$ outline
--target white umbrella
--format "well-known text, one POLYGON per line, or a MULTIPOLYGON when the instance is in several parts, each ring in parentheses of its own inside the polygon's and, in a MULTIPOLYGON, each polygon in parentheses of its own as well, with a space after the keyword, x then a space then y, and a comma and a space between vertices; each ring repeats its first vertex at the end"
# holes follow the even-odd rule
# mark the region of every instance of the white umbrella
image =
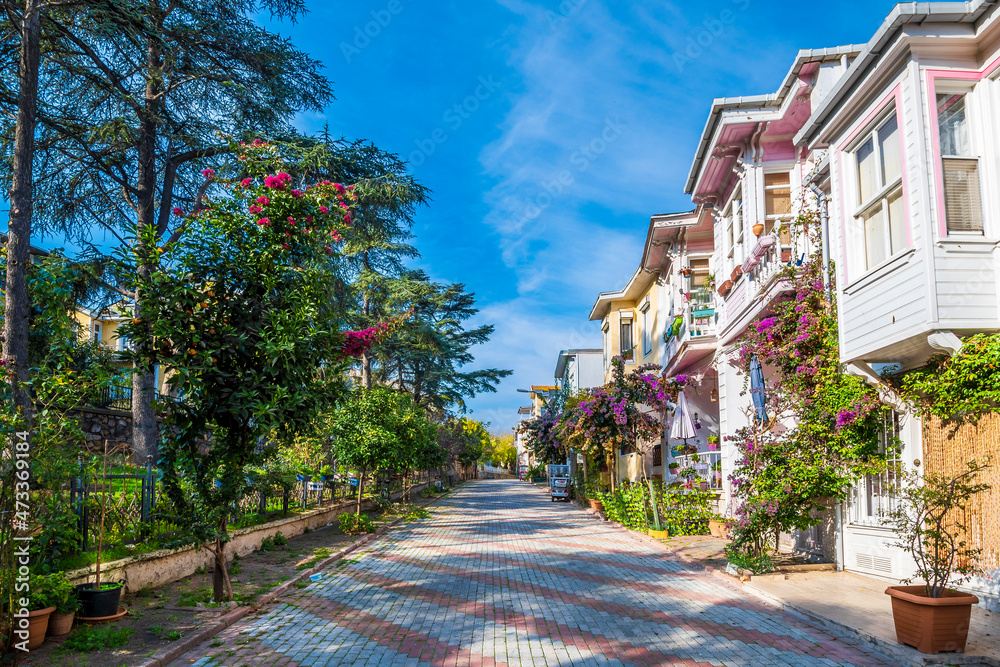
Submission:
POLYGON ((683 390, 680 391, 675 411, 675 416, 670 428, 669 437, 675 440, 684 440, 695 437, 695 428, 687 402, 683 390))

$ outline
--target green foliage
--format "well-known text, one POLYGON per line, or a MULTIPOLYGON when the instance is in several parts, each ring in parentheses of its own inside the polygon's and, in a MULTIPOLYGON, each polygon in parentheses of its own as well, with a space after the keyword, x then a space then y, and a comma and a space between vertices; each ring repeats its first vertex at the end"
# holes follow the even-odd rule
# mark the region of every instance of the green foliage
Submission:
POLYGON ((438 428, 437 441, 439 446, 445 453, 445 458, 440 465, 462 466, 468 468, 479 462, 487 448, 491 446, 492 437, 483 423, 463 417, 446 419, 438 428))
POLYGON ((351 514, 345 513, 338 516, 338 521, 341 532, 347 535, 351 535, 375 532, 375 526, 371 519, 365 514, 351 514))
MULTIPOLYGON (((737 520, 732 533, 734 548, 757 559, 774 543, 774 536, 781 531, 803 530, 818 523, 829 499, 843 499, 848 489, 862 476, 878 472, 885 467, 885 454, 899 443, 882 441, 887 415, 876 390, 860 378, 841 372, 835 302, 828 301, 823 287, 822 258, 816 253, 800 266, 789 265, 782 276, 793 286, 794 298, 776 302, 768 316, 751 324, 738 343, 738 354, 733 363, 740 369, 749 385, 749 366, 755 357, 771 374, 766 380, 765 417, 748 410, 749 425, 732 435, 739 455, 734 462, 733 485, 737 520), (778 423, 794 422, 795 426, 786 430, 773 428, 778 423)), ((801 216, 791 227, 815 234, 819 224, 814 213, 801 216)))
POLYGON ((43 609, 55 606, 60 613, 68 613, 76 609, 75 589, 72 584, 61 571, 49 574, 33 575, 29 577, 31 610, 43 609))
POLYGON ((725 552, 730 563, 741 570, 748 570, 754 574, 759 575, 766 574, 775 570, 775 566, 770 556, 766 553, 758 556, 754 556, 742 550, 738 546, 730 545, 726 545, 725 552))
POLYGON ((288 542, 288 538, 284 536, 279 529, 274 536, 274 542, 275 546, 285 546, 288 542))
POLYGON ((102 651, 121 647, 128 643, 135 630, 131 628, 120 627, 114 624, 91 626, 81 626, 69 635, 62 645, 61 650, 84 652, 102 651))
POLYGON ((156 365, 172 369, 167 384, 180 398, 166 406, 158 466, 164 491, 175 512, 169 519, 186 530, 200 543, 210 543, 218 553, 228 539, 227 524, 232 505, 246 492, 248 473, 267 459, 266 441, 273 433, 288 438, 307 429, 315 415, 344 391, 338 370, 344 368, 340 310, 335 297, 338 281, 337 242, 349 222, 350 190, 333 183, 296 190, 287 175, 270 171, 268 146, 237 146, 246 156, 242 182, 222 182, 229 196, 211 201, 187 222, 188 232, 159 256, 151 230, 143 230, 135 265, 158 267, 148 274, 142 269, 136 275, 143 317, 122 328, 137 347, 131 357, 138 367, 149 370, 156 365), (211 434, 211 447, 204 447, 207 434, 211 434))
POLYGON ((900 375, 890 376, 890 381, 903 395, 923 413, 935 416, 950 424, 975 423, 981 416, 1000 410, 1000 334, 976 334, 964 340, 959 351, 953 355, 940 355, 933 357, 925 367, 900 375))
MULTIPOLYGON (((973 547, 964 539, 968 534, 968 528, 963 521, 970 499, 991 488, 989 484, 976 482, 977 476, 991 464, 971 461, 963 473, 950 477, 932 473, 920 474, 912 470, 902 474, 903 481, 898 505, 885 515, 899 539, 894 545, 906 551, 915 559, 917 576, 926 582, 929 597, 941 597, 949 585, 960 585, 981 571, 976 562, 983 549, 973 547)), ((903 583, 911 583, 912 577, 903 583)))
POLYGON ((657 480, 652 480, 652 496, 649 483, 640 481, 633 483, 624 482, 612 492, 595 494, 603 503, 608 518, 634 530, 645 531, 655 525, 655 516, 659 515, 661 528, 669 530, 671 535, 702 535, 708 533, 708 522, 711 517, 710 502, 713 496, 709 491, 671 487, 666 488, 657 480), (651 500, 654 496, 657 504, 655 514, 651 500))
POLYGON ((415 402, 439 414, 454 408, 464 412, 466 399, 485 392, 495 392, 500 381, 511 374, 510 370, 493 369, 467 370, 467 366, 474 362, 472 348, 488 341, 494 330, 493 324, 466 330, 464 323, 478 313, 474 294, 466 292, 464 284, 435 284, 422 271, 411 271, 392 283, 387 298, 392 313, 410 312, 409 326, 398 331, 381 345, 377 351, 378 367, 377 380, 392 384, 410 393, 415 402))

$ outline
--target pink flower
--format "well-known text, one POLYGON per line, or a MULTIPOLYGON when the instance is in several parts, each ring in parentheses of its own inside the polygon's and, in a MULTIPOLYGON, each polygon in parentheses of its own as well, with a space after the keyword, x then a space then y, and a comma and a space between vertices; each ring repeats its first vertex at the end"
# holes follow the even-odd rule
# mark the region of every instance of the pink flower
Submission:
POLYGON ((326 214, 330 211, 329 210, 326 206, 320 206, 320 209, 321 213, 326 214))
POLYGON ((277 176, 267 176, 264 180, 265 187, 273 189, 283 190, 285 186, 284 182, 277 176))
POLYGON ((296 198, 301 198, 304 196, 302 192, 301 191, 296 189, 291 192, 292 196, 296 198))
POLYGON ((331 254, 333 253, 333 249, 331 247, 327 246, 325 246, 324 249, 326 253, 331 254))
POLYGON ((292 235, 291 233, 286 231, 285 234, 288 237, 292 237, 292 235))
POLYGON ((343 195, 342 196, 346 194, 346 189, 343 184, 337 183, 334 186, 338 193, 338 194, 343 195))
POLYGON ((313 218, 310 216, 306 216, 305 220, 307 221, 305 222, 311 223, 313 222, 313 218))
POLYGON ((270 220, 267 218, 262 218, 257 221, 258 226, 259 225, 264 226, 270 226, 271 224, 270 220))
POLYGON ((241 186, 245 188, 250 186, 252 182, 252 178, 246 178, 241 181, 241 186))
POLYGON ((174 215, 179 216, 183 216, 184 214, 183 210, 179 207, 175 207, 172 211, 174 215))
POLYGON ((262 206, 267 206, 270 202, 269 198, 265 196, 259 196, 255 201, 262 206))
POLYGON ((291 177, 289 174, 282 172, 277 175, 277 178, 283 183, 287 183, 291 181, 291 177))
POLYGON ((287 216, 287 221, 293 226, 295 226, 295 221, 293 217, 289 216, 288 218, 287 216))
POLYGON ((254 214, 258 213, 262 210, 260 206, 255 205, 251 205, 248 209, 249 213, 254 214))
POLYGON ((203 176, 207 179, 211 179, 215 176, 215 172, 214 170, 210 168, 206 168, 201 172, 203 176))
POLYGON ((282 244, 282 249, 289 249, 289 248, 288 244, 282 244))

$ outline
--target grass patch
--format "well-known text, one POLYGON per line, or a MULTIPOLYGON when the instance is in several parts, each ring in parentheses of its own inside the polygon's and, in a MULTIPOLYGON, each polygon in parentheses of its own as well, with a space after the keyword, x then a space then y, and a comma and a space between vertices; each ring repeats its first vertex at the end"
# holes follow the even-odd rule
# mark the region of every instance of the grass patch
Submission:
POLYGON ((66 639, 62 646, 64 650, 84 652, 100 651, 124 646, 135 632, 133 628, 118 627, 112 624, 95 626, 84 626, 79 628, 66 639))
POLYGON ((185 607, 193 607, 199 603, 209 603, 212 599, 213 591, 208 588, 184 591, 180 591, 178 599, 178 606, 185 607))

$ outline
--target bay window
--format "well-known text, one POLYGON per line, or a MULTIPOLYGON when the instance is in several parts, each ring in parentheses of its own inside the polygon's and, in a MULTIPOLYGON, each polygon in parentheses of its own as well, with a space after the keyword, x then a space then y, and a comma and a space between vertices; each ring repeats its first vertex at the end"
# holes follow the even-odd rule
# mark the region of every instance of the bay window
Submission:
POLYGON ((902 154, 896 115, 892 114, 863 138, 862 142, 854 152, 857 170, 858 206, 855 216, 861 223, 864 239, 866 269, 874 268, 907 246, 903 199, 902 176, 902 154))
POLYGON ((982 207, 977 156, 973 152, 967 116, 966 94, 940 93, 936 96, 939 142, 942 167, 946 226, 949 233, 958 232, 983 233, 982 207))

